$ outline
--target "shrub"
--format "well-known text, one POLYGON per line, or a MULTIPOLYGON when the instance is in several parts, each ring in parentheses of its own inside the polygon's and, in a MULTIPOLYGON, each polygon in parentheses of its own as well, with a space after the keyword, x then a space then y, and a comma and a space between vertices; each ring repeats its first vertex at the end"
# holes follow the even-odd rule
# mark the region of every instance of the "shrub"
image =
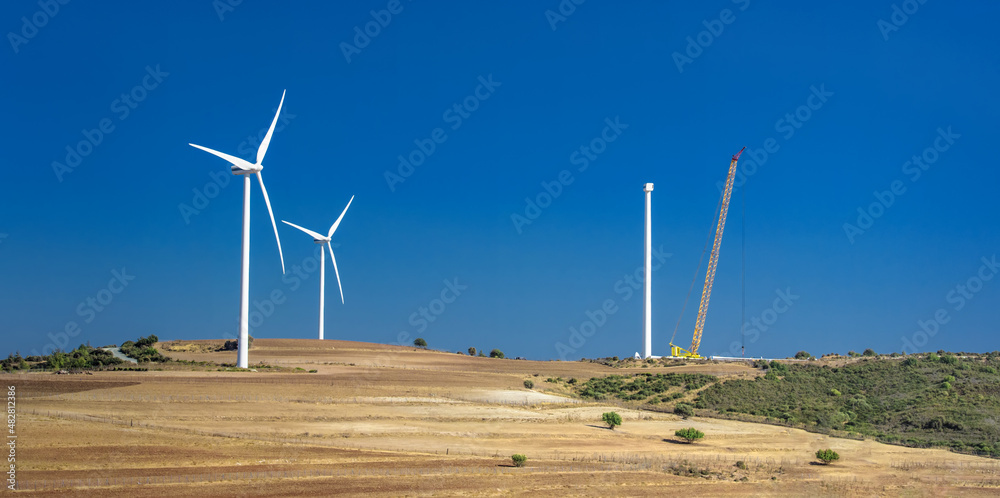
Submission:
POLYGON ((705 434, 702 432, 694 428, 688 428, 675 431, 675 435, 686 440, 689 444, 699 439, 704 438, 705 434))
POLYGON ((415 339, 413 344, 417 347, 426 348, 427 346, 427 342, 422 338, 419 338, 415 339))
POLYGON ((795 359, 807 359, 811 357, 811 356, 808 352, 804 351, 800 351, 795 354, 795 359))
POLYGON ((832 396, 838 397, 842 395, 842 393, 838 390, 834 388, 832 388, 827 392, 832 396))
POLYGON ((566 382, 569 384, 573 385, 577 383, 579 381, 575 378, 571 378, 566 382))
POLYGON ((525 464, 527 459, 525 455, 521 454, 515 454, 511 457, 514 467, 523 467, 525 464))
POLYGON ((602 414, 602 419, 609 427, 612 431, 617 426, 622 425, 622 419, 620 415, 613 411, 602 414))
POLYGON ((834 461, 839 460, 839 454, 834 451, 830 449, 826 449, 822 450, 817 450, 815 456, 824 464, 829 464, 834 461))
POLYGON ((857 357, 862 356, 856 352, 852 350, 851 349, 848 353, 848 356, 851 357, 857 357))
POLYGON ((748 468, 747 464, 743 461, 737 461, 735 465, 738 468, 742 470, 747 470, 748 468))
POLYGON ((502 359, 505 358, 504 353, 498 349, 493 349, 490 353, 489 357, 494 358, 498 358, 502 359))
POLYGON ((531 380, 525 380, 524 383, 524 387, 528 389, 533 389, 534 385, 533 381, 531 380))
POLYGON ((316 373, 319 371, 316 369, 311 369, 307 372, 312 373, 316 373))
POLYGON ((877 356, 876 352, 872 349, 870 348, 866 348, 862 354, 863 356, 870 357, 877 356))
POLYGON ((674 408, 674 414, 678 415, 685 419, 691 416, 695 415, 694 409, 691 405, 684 403, 678 403, 674 408))
POLYGON ((471 347, 469 348, 468 349, 468 355, 471 356, 476 356, 477 350, 475 347, 471 347))

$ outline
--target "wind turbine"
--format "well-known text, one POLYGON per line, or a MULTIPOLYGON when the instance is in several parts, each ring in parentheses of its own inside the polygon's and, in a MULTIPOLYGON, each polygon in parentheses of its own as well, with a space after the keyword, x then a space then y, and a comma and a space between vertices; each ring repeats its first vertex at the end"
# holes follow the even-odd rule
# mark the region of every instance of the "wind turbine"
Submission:
POLYGON ((341 222, 347 210, 353 201, 354 196, 352 196, 344 210, 331 227, 325 237, 320 234, 284 220, 281 221, 313 237, 315 243, 321 244, 320 278, 319 331, 318 336, 320 340, 324 340, 325 282, 325 258, 323 253, 325 250, 322 246, 323 243, 328 247, 333 264, 343 304, 344 302, 342 287, 339 277, 339 273, 333 252, 331 242, 332 236, 341 222))
POLYGON ((231 163, 231 168, 233 175, 244 175, 242 250, 242 271, 240 317, 239 321, 238 368, 248 368, 248 332, 249 298, 250 200, 251 180, 249 175, 255 175, 259 182, 270 217, 277 243, 283 275, 285 271, 279 236, 266 189, 261 176, 262 162, 272 137, 283 103, 284 91, 276 114, 257 152, 256 164, 252 164, 243 159, 191 143, 189 145, 219 157, 231 163))

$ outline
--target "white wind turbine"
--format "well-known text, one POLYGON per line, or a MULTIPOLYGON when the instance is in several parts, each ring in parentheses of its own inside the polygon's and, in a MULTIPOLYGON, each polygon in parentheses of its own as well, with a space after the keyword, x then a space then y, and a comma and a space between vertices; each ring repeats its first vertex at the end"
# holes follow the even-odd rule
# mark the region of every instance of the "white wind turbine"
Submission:
POLYGON ((334 223, 330 228, 326 237, 320 234, 284 220, 281 221, 313 237, 315 243, 321 244, 321 249, 319 313, 319 329, 318 338, 323 341, 324 338, 325 283, 325 258, 323 244, 328 247, 333 264, 343 304, 344 300, 343 293, 338 270, 331 243, 332 236, 341 222, 347 210, 353 201, 354 196, 352 196, 344 210, 334 223))
POLYGON ((250 175, 255 175, 259 182, 270 217, 277 243, 282 267, 282 273, 285 272, 281 247, 276 225, 266 189, 261 176, 262 162, 272 137, 283 103, 284 91, 276 114, 267 133, 258 149, 256 163, 252 164, 243 159, 194 144, 189 145, 212 154, 225 160, 232 164, 231 170, 234 175, 244 175, 242 250, 242 265, 241 298, 239 328, 238 361, 236 365, 240 368, 248 368, 248 326, 249 304, 249 280, 250 194, 251 184, 250 175))

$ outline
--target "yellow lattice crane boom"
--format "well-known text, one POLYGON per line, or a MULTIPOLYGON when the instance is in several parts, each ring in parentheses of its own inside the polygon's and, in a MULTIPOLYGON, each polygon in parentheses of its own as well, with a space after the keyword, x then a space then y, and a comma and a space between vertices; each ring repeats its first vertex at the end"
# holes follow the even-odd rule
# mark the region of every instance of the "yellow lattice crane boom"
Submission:
POLYGON ((671 343, 671 356, 679 357, 700 358, 698 351, 706 319, 708 306, 717 266, 722 239, 728 210, 733 187, 738 158, 745 148, 732 157, 724 190, 722 194, 718 223, 706 273, 706 277, 695 326, 692 344, 689 351, 671 343))

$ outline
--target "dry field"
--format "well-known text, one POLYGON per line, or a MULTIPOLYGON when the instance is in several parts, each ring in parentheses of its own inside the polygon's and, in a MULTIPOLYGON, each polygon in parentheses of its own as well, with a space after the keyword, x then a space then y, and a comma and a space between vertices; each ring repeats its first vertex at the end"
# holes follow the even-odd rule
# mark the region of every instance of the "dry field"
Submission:
MULTIPOLYGON (((405 495, 660 496, 666 495, 715 496, 730 494, 757 496, 995 496, 1000 494, 1000 462, 938 450, 915 449, 823 436, 789 428, 706 418, 683 420, 671 414, 647 412, 572 399, 564 389, 544 381, 548 376, 581 379, 623 371, 596 364, 492 359, 374 344, 333 341, 257 339, 249 362, 282 367, 246 372, 216 371, 216 367, 170 367, 163 371, 97 373, 93 375, 20 374, 2 377, 17 389, 17 477, 20 494, 42 495, 213 496, 405 495), (674 430, 691 426, 706 432, 706 439, 692 445, 675 441, 674 430), (842 460, 830 466, 817 465, 812 455, 820 448, 836 449, 842 460), (623 415, 624 424, 612 432, 599 421, 601 413, 613 409, 623 415), (510 454, 527 454, 527 467, 511 467, 510 454), (534 391, 523 388, 525 379, 534 380, 534 391)), ((208 352, 221 341, 198 341, 172 347, 166 354, 182 360, 234 362, 236 352, 208 352)), ((757 375, 744 365, 703 365, 647 369, 641 371, 701 372, 730 377, 757 375)))

